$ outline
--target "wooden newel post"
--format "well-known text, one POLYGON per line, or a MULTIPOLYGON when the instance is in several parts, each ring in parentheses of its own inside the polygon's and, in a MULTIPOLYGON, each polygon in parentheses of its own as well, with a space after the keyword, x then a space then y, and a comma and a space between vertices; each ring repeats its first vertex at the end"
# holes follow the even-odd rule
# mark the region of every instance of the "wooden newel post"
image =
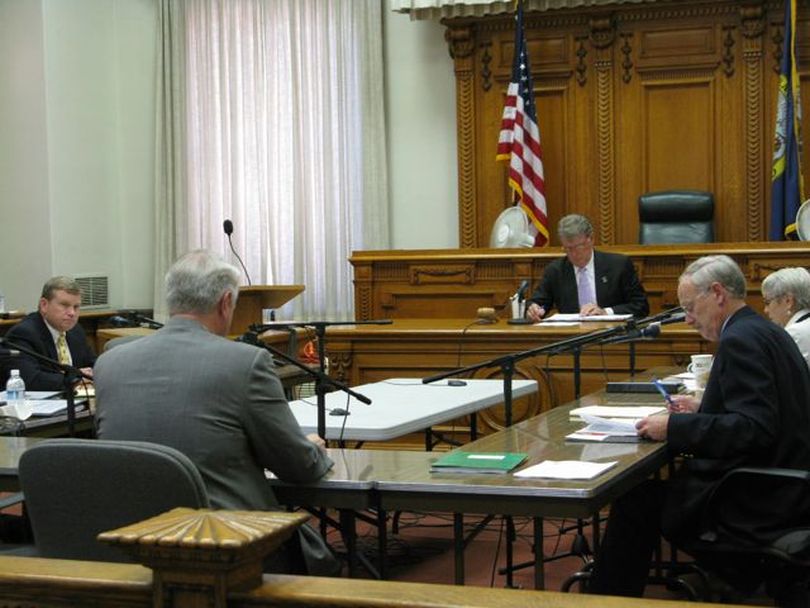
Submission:
POLYGON ((98 540, 120 547, 128 552, 140 563, 153 570, 153 608, 226 607, 228 593, 235 590, 246 591, 262 584, 262 559, 277 549, 308 519, 308 515, 278 512, 197 510, 186 508, 178 508, 142 522, 99 534, 98 540))

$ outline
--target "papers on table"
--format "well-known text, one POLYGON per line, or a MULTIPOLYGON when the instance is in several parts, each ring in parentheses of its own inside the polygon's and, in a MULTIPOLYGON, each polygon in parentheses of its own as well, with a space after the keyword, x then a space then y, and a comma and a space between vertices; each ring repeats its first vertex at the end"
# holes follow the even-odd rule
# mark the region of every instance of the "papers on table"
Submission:
POLYGON ((543 323, 572 322, 597 322, 624 321, 632 318, 632 314, 627 314, 593 315, 584 316, 577 313, 557 313, 542 320, 543 323))
POLYGON ((604 462, 572 461, 553 461, 547 460, 514 473, 514 477, 527 478, 542 478, 572 480, 585 480, 594 478, 616 465, 618 461, 604 462))
POLYGON ((614 406, 592 405, 573 409, 569 412, 572 419, 580 419, 584 420, 586 416, 602 418, 620 418, 637 420, 652 415, 666 411, 666 407, 657 405, 645 406, 614 406))
POLYGON ((640 441, 635 425, 638 419, 628 418, 602 418, 585 414, 581 417, 588 425, 582 429, 566 436, 566 440, 577 441, 631 442, 640 441))
MULTIPOLYGON (((26 391, 26 399, 37 400, 42 400, 49 399, 59 394, 62 391, 26 391)), ((0 391, 0 404, 6 404, 6 391, 0 391)))
MULTIPOLYGON (((26 398, 22 404, 16 405, 5 405, 0 408, 0 416, 11 417, 21 420, 26 420, 32 416, 40 416, 44 417, 58 415, 66 413, 67 409, 67 399, 30 399, 26 398)), ((84 409, 83 402, 75 404, 76 411, 84 409)))
POLYGON ((24 400, 14 405, 5 405, 0 408, 0 416, 15 418, 21 420, 27 420, 33 413, 32 401, 24 400))

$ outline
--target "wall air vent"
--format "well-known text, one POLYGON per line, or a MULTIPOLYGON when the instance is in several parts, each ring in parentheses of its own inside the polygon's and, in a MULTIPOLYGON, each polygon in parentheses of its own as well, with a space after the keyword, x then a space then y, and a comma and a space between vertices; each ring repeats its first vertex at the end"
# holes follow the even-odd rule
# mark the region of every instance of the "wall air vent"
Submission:
POLYGON ((99 275, 86 275, 74 277, 81 287, 82 295, 82 309, 90 309, 109 308, 109 302, 108 277, 99 275))

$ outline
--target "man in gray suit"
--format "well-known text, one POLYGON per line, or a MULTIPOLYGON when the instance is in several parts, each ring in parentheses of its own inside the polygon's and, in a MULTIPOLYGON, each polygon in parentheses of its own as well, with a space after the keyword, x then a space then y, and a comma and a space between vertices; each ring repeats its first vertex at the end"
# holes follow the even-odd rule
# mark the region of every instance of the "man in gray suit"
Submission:
MULTIPOLYGON (((205 482, 211 502, 216 509, 265 510, 277 508, 277 502, 265 478, 265 467, 285 482, 304 483, 319 479, 333 464, 323 449, 323 442, 315 435, 305 437, 290 410, 267 350, 226 339, 237 299, 239 274, 237 269, 206 251, 194 251, 177 260, 166 275, 167 299, 170 317, 166 326, 152 335, 115 346, 98 358, 95 370, 98 437, 105 439, 146 441, 168 445, 186 454, 197 466, 205 482)), ((330 575, 339 573, 340 566, 324 541, 309 528, 304 527, 270 567, 275 571, 330 575)))

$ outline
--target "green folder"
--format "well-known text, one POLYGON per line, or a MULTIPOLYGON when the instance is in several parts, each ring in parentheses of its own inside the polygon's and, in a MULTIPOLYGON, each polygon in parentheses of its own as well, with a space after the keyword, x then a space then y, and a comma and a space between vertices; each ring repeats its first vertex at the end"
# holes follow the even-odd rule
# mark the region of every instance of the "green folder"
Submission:
POLYGON ((488 453, 478 452, 468 452, 456 450, 448 453, 437 460, 431 465, 430 473, 485 473, 506 474, 527 459, 527 453, 495 452, 488 453))

